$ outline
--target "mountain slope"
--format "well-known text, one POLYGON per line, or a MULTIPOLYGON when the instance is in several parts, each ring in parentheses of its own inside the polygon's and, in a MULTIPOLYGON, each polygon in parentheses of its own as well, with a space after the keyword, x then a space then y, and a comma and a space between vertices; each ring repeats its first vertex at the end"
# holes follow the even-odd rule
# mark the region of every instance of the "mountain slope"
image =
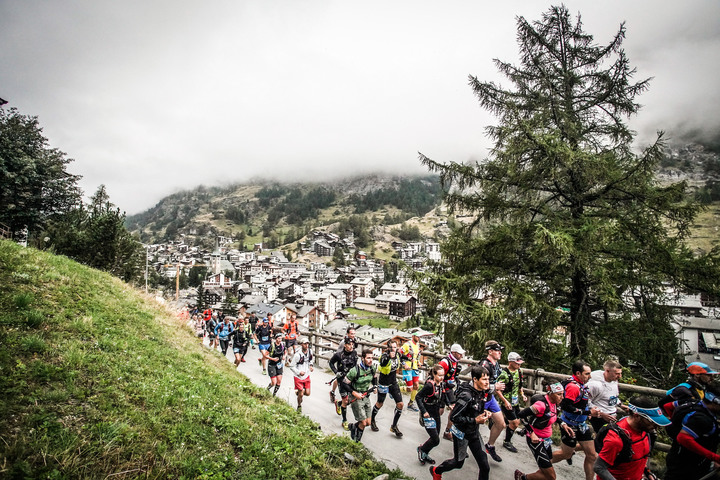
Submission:
POLYGON ((328 182, 284 184, 261 181, 224 187, 200 187, 168 196, 148 211, 129 217, 125 223, 130 230, 138 232, 142 241, 148 243, 173 240, 184 234, 186 243, 207 246, 208 242, 214 242, 215 235, 232 236, 246 245, 275 238, 271 248, 296 241, 314 227, 333 224, 354 214, 375 216, 394 224, 416 216, 423 216, 442 202, 438 176, 433 175, 401 177, 397 176, 367 175, 328 182))
POLYGON ((188 328, 171 313, 119 280, 66 259, 0 240, 0 395, 0 478, 182 478, 278 478, 278 471, 289 478, 368 479, 388 470, 370 459, 366 449, 344 438, 321 436, 316 425, 244 378, 221 355, 200 347, 188 328), (342 458, 347 450, 362 462, 350 469, 342 458))

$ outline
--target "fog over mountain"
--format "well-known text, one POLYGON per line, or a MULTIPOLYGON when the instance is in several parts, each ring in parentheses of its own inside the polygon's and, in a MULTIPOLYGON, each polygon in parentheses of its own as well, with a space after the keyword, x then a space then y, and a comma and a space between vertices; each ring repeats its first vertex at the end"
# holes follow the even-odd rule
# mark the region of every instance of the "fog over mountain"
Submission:
MULTIPOLYGON (((484 159, 490 145, 482 132, 496 120, 479 107, 467 83, 468 74, 508 85, 496 72, 492 59, 516 60, 516 15, 538 20, 551 3, 523 0, 511 2, 481 2, 466 0, 442 3, 419 0, 348 2, 278 0, 273 2, 228 1, 194 2, 183 0, 109 2, 22 0, 0 2, 0 95, 24 114, 37 115, 51 144, 75 159, 69 170, 84 177, 81 184, 88 195, 105 183, 112 201, 130 214, 145 210, 169 193, 201 184, 218 185, 255 177, 306 180, 373 171, 424 173, 417 159, 418 151, 438 160, 484 159)), ((600 43, 608 42, 623 20, 627 27, 626 51, 639 79, 654 77, 649 90, 639 98, 644 108, 631 122, 640 143, 650 141, 657 130, 665 130, 671 142, 692 140, 719 145, 717 70, 720 65, 720 2, 703 0, 682 2, 659 0, 587 2, 570 0, 565 5, 582 15, 585 28, 600 43)))

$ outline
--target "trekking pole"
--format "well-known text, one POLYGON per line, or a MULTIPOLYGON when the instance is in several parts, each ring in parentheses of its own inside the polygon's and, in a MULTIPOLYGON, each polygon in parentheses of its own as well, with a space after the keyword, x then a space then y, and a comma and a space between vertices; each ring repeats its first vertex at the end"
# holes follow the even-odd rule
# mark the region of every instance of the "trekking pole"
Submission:
POLYGON ((700 480, 708 480, 712 478, 716 477, 719 471, 718 468, 714 468, 706 475, 700 478, 700 480))

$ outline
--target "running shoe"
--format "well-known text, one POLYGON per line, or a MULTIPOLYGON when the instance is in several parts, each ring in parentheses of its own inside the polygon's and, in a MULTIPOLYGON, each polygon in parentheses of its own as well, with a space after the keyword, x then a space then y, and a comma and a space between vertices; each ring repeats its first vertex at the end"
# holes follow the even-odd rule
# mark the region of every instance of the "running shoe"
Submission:
POLYGON ((571 457, 567 459, 566 460, 566 461, 568 465, 572 465, 573 464, 572 461, 572 457, 571 457))
POLYGON ((263 369, 262 373, 263 375, 267 375, 267 370, 265 369, 263 369))
POLYGON ((299 405, 297 408, 297 412, 300 413, 302 413, 302 407, 299 405))
POLYGON ((442 480, 442 474, 438 473, 436 473, 436 467, 432 466, 428 468, 432 476, 432 480, 442 480))
POLYGON ((508 450, 514 453, 517 453, 518 451, 516 447, 514 446, 512 442, 505 441, 504 443, 503 441, 503 447, 508 450))
POLYGON ((426 458, 425 460, 426 455, 425 452, 422 451, 420 445, 419 447, 418 445, 417 450, 418 459, 421 465, 425 465, 426 463, 426 458))
POLYGON ((241 362, 244 363, 246 362, 245 358, 241 358, 241 362))
POLYGON ((403 434, 396 425, 392 425, 390 428, 390 431, 396 435, 396 437, 400 438, 404 435, 403 434))
POLYGON ((410 402, 407 406, 407 409, 413 411, 418 412, 419 410, 417 406, 416 406, 414 402, 410 402))
POLYGON ((425 454, 425 461, 429 464, 434 465, 436 463, 435 460, 428 456, 428 454, 425 454))
POLYGON ((335 407, 337 415, 341 415, 342 413, 342 403, 341 401, 337 401, 336 403, 335 401, 335 407))
POLYGON ((343 421, 342 424, 343 427, 346 431, 350 429, 349 423, 347 421, 343 421))
POLYGON ((445 430, 445 432, 443 434, 443 438, 447 440, 452 440, 452 435, 449 430, 445 430))
POLYGON ((514 472, 514 480, 525 480, 525 476, 524 473, 519 470, 516 469, 514 472))
POLYGON ((494 461, 498 462, 502 462, 502 458, 498 455, 496 451, 495 446, 492 446, 486 445, 485 449, 486 451, 491 457, 494 461))
POLYGON ((379 431, 379 429, 375 421, 376 420, 371 420, 371 424, 370 426, 372 431, 375 432, 379 431))
POLYGON ((332 391, 328 394, 330 395, 331 403, 333 403, 333 405, 336 401, 335 393, 336 392, 332 391))

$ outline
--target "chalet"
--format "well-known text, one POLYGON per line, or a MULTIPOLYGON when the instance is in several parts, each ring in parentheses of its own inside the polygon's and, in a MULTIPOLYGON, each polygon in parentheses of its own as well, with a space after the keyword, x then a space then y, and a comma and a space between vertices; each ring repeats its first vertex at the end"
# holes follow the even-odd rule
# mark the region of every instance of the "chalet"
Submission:
POLYGON ((408 296, 408 289, 407 285, 399 283, 384 283, 379 292, 383 295, 397 295, 408 296))
POLYGON ((232 289, 233 283, 232 279, 228 277, 223 273, 217 273, 208 277, 203 283, 203 288, 206 289, 220 288, 221 289, 227 291, 232 289))
POLYGON ((415 297, 411 296, 392 295, 388 300, 388 313, 390 318, 405 319, 415 315, 417 307, 417 301, 415 297))

